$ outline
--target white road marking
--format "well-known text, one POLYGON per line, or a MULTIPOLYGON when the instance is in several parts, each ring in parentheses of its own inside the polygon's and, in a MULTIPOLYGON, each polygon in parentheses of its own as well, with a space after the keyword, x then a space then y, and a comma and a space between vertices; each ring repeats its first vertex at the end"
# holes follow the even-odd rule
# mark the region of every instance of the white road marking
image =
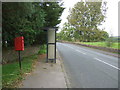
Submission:
POLYGON ((76 50, 72 47, 67 45, 62 44, 62 45, 70 48, 75 50, 76 51, 81 53, 86 55, 87 54, 81 51, 77 50, 76 50))
MULTIPOLYGON (((100 55, 102 53, 96 52, 97 53, 91 52, 88 54, 93 56, 94 56, 96 53, 96 55, 100 55), (93 55, 93 54, 94 54, 94 55, 93 55)), ((87 50, 76 46, 77 48, 85 52, 89 52, 87 51, 85 51, 87 50)), ((111 59, 111 56, 108 57, 106 53, 106 55, 102 54, 103 55, 107 58, 111 59)), ((68 45, 71 46, 73 45, 68 45)), ((66 46, 67 46, 67 45, 66 44, 66 46)), ((115 58, 115 57, 114 56, 114 58, 115 58)), ((118 58, 117 57, 117 59, 118 59, 118 58)))
POLYGON ((68 47, 72 49, 75 49, 67 45, 61 44, 64 46, 68 47))
MULTIPOLYGON (((118 70, 120 70, 120 68, 117 67, 108 63, 97 58, 93 58, 96 60, 101 62, 114 68, 118 70)), ((70 46, 62 44, 63 45, 75 50, 75 51, 79 52, 83 54, 87 54, 83 52, 82 51, 76 50, 70 46)))
POLYGON ((93 58, 96 60, 101 62, 114 68, 118 70, 120 70, 120 68, 117 67, 108 63, 101 60, 97 58, 93 58))
POLYGON ((76 51, 86 55, 87 54, 78 50, 74 50, 76 51))

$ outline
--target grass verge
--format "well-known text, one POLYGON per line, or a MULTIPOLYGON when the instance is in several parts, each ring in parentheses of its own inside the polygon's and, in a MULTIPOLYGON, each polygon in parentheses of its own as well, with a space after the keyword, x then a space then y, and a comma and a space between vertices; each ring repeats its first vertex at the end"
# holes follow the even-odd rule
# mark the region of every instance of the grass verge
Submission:
MULTIPOLYGON (((106 44, 106 42, 79 42, 82 44, 92 45, 96 46, 107 47, 108 47, 106 44)), ((110 47, 108 48, 119 49, 120 49, 119 44, 120 46, 120 43, 116 42, 117 43, 112 43, 114 44, 110 47)))
POLYGON ((6 64, 2 66, 2 88, 16 88, 20 81, 24 79, 24 75, 27 73, 30 73, 31 72, 33 67, 33 63, 37 60, 37 55, 31 55, 33 56, 25 57, 22 59, 22 68, 21 72, 19 66, 18 62, 10 63, 11 64, 6 64))
POLYGON ((47 50, 46 52, 47 46, 45 45, 41 45, 40 47, 40 51, 39 49, 38 54, 46 54, 47 50))
POLYGON ((26 74, 31 72, 33 68, 34 63, 38 60, 38 58, 37 60, 38 55, 46 54, 46 45, 42 45, 41 44, 40 49, 38 53, 38 54, 33 55, 26 57, 25 56, 22 60, 22 70, 20 70, 19 65, 19 63, 18 62, 14 62, 7 64, 3 65, 2 68, 2 88, 17 88, 20 83, 24 78, 26 74))

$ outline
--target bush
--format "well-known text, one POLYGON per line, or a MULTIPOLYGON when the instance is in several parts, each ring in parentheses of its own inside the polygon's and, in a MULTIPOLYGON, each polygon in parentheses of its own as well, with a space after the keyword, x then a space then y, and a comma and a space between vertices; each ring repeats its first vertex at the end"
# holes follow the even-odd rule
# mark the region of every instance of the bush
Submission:
POLYGON ((108 37, 110 38, 106 39, 106 46, 111 47, 112 47, 112 46, 114 43, 114 41, 112 37, 108 37))
POLYGON ((46 45, 41 45, 40 47, 40 51, 39 49, 38 54, 45 54, 46 52, 46 47, 47 49, 46 45))

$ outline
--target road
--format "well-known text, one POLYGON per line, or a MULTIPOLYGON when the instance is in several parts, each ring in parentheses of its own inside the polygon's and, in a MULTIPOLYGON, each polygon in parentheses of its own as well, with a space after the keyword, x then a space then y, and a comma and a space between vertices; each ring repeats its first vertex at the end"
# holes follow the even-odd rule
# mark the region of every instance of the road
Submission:
POLYGON ((120 70, 118 67, 118 59, 119 58, 107 55, 106 55, 102 53, 97 50, 90 48, 76 45, 64 43, 57 43, 57 49, 60 54, 60 55, 63 60, 63 62, 65 69, 66 72, 72 88, 118 88, 118 70, 120 70))

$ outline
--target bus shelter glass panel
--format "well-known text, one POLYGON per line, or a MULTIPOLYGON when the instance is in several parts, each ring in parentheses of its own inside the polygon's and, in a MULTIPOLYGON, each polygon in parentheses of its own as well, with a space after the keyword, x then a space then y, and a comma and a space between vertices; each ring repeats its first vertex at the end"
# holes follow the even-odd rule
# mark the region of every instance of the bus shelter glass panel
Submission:
POLYGON ((48 48, 48 59, 54 59, 55 57, 55 45, 49 45, 48 48))
POLYGON ((55 29, 49 29, 48 32, 48 42, 47 46, 48 50, 47 53, 47 61, 50 60, 57 62, 56 61, 56 33, 55 29))
POLYGON ((55 30, 50 30, 52 29, 48 30, 48 43, 55 43, 55 30))

